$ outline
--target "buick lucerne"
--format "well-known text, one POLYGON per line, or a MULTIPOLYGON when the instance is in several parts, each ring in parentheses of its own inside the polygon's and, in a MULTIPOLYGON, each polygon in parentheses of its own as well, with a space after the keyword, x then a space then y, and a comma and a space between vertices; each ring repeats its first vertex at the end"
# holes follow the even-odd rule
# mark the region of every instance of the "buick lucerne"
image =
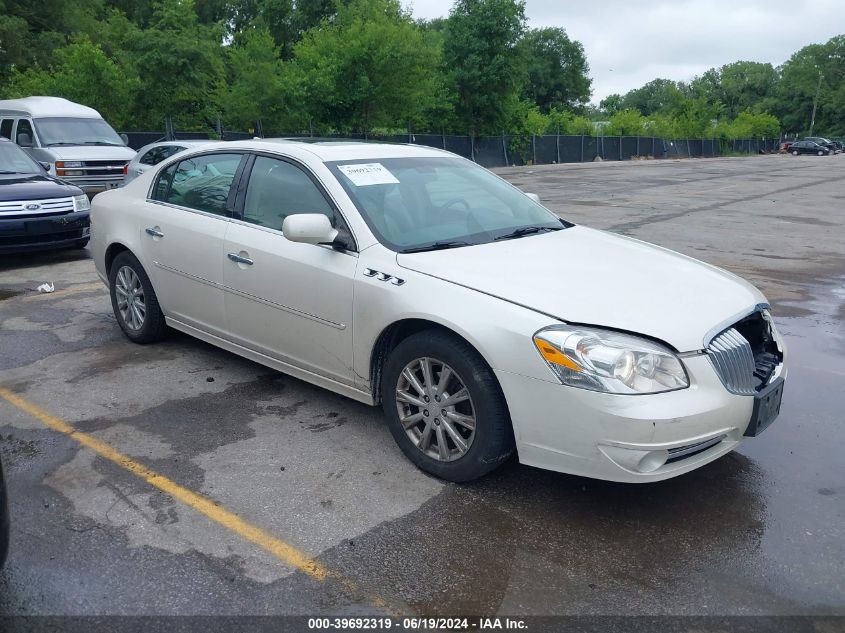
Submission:
POLYGON ((468 481, 491 471, 515 452, 521 463, 557 471, 621 482, 650 482, 676 476, 715 460, 766 428, 778 416, 785 377, 785 349, 764 296, 750 284, 723 270, 656 246, 566 222, 544 207, 535 195, 525 193, 472 162, 443 151, 418 146, 271 139, 204 145, 176 154, 122 188, 96 196, 92 212, 92 250, 99 276, 109 286, 115 317, 126 336, 137 344, 161 340, 168 326, 275 369, 362 402, 382 406, 393 437, 407 457, 422 470, 451 481, 468 481))

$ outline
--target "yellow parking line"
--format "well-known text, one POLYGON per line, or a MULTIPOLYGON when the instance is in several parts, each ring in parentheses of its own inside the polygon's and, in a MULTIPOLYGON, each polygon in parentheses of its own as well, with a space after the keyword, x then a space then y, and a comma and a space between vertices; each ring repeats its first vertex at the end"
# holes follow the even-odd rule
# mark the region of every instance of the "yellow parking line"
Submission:
MULTIPOLYGON (((105 458, 144 480, 154 487, 174 497, 215 522, 265 550, 287 565, 303 572, 319 581, 325 581, 330 575, 328 569, 296 548, 253 525, 204 496, 183 487, 164 476, 148 468, 105 443, 86 433, 77 430, 71 425, 5 388, 0 387, 0 397, 40 421, 48 427, 66 435, 105 458)), ((345 585, 350 589, 358 589, 354 583, 345 580, 345 585)), ((382 600, 369 598, 378 606, 385 605, 382 600)))

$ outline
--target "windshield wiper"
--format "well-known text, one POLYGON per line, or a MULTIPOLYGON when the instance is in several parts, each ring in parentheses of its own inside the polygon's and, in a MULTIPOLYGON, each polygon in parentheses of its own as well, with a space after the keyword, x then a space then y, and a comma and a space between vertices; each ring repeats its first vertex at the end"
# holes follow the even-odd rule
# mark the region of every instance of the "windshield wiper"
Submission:
POLYGON ((410 253, 430 251, 447 249, 468 246, 472 244, 465 241, 440 241, 424 246, 410 248, 400 251, 403 253, 410 253))
POLYGON ((562 227, 533 226, 519 228, 511 232, 494 238, 494 241, 518 238, 527 235, 539 233, 541 232, 561 230, 562 227))
POLYGON ((53 142, 51 143, 47 143, 44 145, 50 147, 55 146, 74 146, 79 144, 80 143, 72 142, 53 142))
POLYGON ((5 170, 0 170, 0 174, 11 174, 26 173, 30 173, 28 172, 21 172, 5 170))
POLYGON ((88 141, 81 144, 83 145, 87 145, 106 146, 124 146, 121 144, 114 143, 102 141, 88 141))

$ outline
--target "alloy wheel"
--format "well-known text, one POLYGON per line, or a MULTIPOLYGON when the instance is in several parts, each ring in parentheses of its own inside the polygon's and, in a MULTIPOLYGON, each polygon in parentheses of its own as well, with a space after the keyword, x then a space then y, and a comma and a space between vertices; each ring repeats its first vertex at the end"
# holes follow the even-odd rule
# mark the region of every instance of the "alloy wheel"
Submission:
POLYGON ((424 357, 413 360, 404 367, 397 381, 395 397, 399 420, 405 432, 417 449, 433 459, 444 462, 454 461, 464 456, 473 443, 476 429, 476 414, 470 393, 461 377, 447 364, 434 358, 424 357))
POLYGON ((136 331, 143 327, 146 315, 146 307, 144 291, 139 276, 130 266, 122 266, 117 273, 115 283, 115 290, 118 310, 125 325, 130 329, 136 331))

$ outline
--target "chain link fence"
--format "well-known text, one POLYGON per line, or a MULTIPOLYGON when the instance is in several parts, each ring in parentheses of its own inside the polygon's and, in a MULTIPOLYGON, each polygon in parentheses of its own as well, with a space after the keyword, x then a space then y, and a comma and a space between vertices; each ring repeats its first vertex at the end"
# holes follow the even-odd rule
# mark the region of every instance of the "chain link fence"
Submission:
MULTIPOLYGON (((533 135, 466 136, 439 134, 403 134, 399 135, 334 135, 320 138, 356 140, 393 143, 407 143, 443 149, 472 160, 485 167, 494 167, 602 161, 624 161, 638 159, 691 158, 744 154, 772 153, 777 151, 781 142, 777 139, 753 139, 731 140, 705 139, 666 139, 648 136, 533 135)), ((192 139, 206 139, 212 137, 211 133, 172 131, 168 133, 154 132, 127 132, 130 147, 137 149, 149 143, 163 140, 192 139)), ((244 140, 256 137, 254 133, 223 130, 222 140, 244 140)), ((310 138, 305 134, 265 133, 265 137, 310 138)))

